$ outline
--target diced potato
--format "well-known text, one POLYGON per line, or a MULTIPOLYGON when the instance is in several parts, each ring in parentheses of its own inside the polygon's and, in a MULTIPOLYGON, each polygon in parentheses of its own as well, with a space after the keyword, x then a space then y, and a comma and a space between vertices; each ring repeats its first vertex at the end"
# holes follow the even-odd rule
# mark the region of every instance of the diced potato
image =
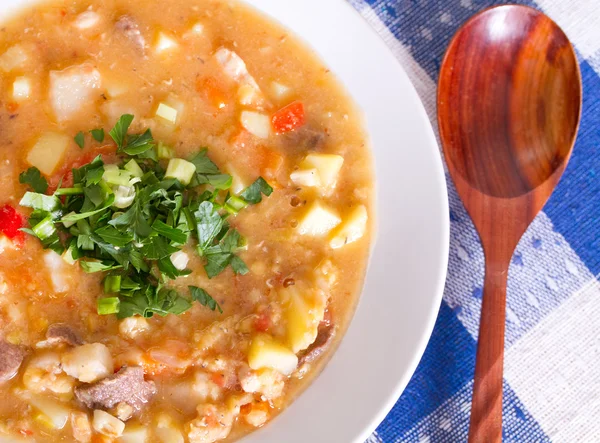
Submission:
POLYGON ((29 79, 25 77, 17 77, 13 83, 13 97, 15 101, 22 101, 29 98, 31 94, 31 83, 29 79))
POLYGON ((132 316, 124 319, 120 321, 119 326, 119 330, 120 334, 128 338, 134 339, 138 335, 147 331, 150 327, 148 321, 144 318, 140 316, 132 316))
POLYGON ((317 170, 320 178, 321 184, 324 188, 331 189, 335 187, 339 173, 343 164, 344 160, 342 156, 331 154, 322 154, 312 153, 307 156, 300 165, 300 168, 308 170, 313 169, 317 170))
POLYGON ((58 401, 44 397, 32 395, 27 395, 25 399, 34 407, 46 416, 54 429, 63 429, 67 422, 68 421, 71 410, 58 401))
POLYGON ((174 37, 170 36, 165 33, 161 31, 157 35, 156 42, 154 48, 156 53, 160 54, 176 49, 179 45, 174 37))
POLYGON ((240 105, 249 106, 256 105, 260 104, 262 100, 262 96, 259 90, 258 90, 249 84, 243 84, 238 90, 238 97, 240 105))
POLYGON ((297 228, 299 233, 302 235, 323 236, 327 234, 342 221, 335 211, 327 207, 319 201, 315 201, 309 208, 307 212, 299 223, 297 228))
POLYGON ((93 417, 92 426, 94 430, 102 434, 112 438, 117 438, 121 436, 125 428, 125 423, 113 416, 102 410, 94 410, 93 417))
POLYGON ((68 120, 80 113, 84 109, 90 109, 94 106, 95 98, 100 96, 101 80, 101 76, 97 69, 90 63, 84 63, 84 64, 72 66, 61 71, 50 71, 50 78, 49 94, 51 104, 57 119, 60 122, 68 120))
POLYGON ((231 191, 235 194, 240 194, 245 189, 249 186, 240 175, 229 163, 224 169, 228 174, 232 176, 232 182, 231 191))
POLYGON ((122 435, 118 440, 119 443, 144 443, 148 441, 148 432, 147 428, 138 423, 134 423, 130 424, 128 423, 122 435))
POLYGON ((196 170, 196 168, 194 164, 185 160, 176 158, 170 160, 168 164, 166 173, 164 178, 173 178, 177 179, 184 185, 188 185, 191 181, 196 170))
POLYGON ((109 98, 115 98, 120 96, 124 94, 129 90, 126 84, 115 81, 109 80, 111 81, 104 81, 104 87, 107 94, 109 98))
POLYGON ((190 31, 195 34, 197 35, 201 35, 204 31, 204 26, 201 22, 197 22, 192 26, 190 31))
POLYGON ((88 10, 78 15, 73 23, 74 26, 80 30, 84 30, 92 28, 98 24, 100 20, 100 15, 94 11, 88 10))
POLYGON ((65 152, 72 140, 69 136, 63 134, 48 132, 41 136, 29 152, 26 159, 29 164, 38 168, 44 175, 51 175, 55 170, 62 159, 65 152))
POLYGON ((240 119, 242 126, 249 132, 257 137, 265 139, 268 138, 271 132, 271 123, 269 118, 267 115, 252 111, 242 111, 240 119))
POLYGON ((17 44, 17 45, 10 47, 5 53, 0 56, 0 69, 6 72, 9 72, 17 68, 22 67, 26 63, 28 59, 28 55, 26 50, 22 46, 17 44))
POLYGON ((265 424, 268 419, 270 414, 270 410, 269 405, 265 402, 255 402, 251 404, 250 411, 243 416, 244 420, 250 425, 255 427, 259 427, 265 424))
POLYGON ((273 96, 276 100, 280 100, 284 99, 288 96, 291 91, 289 87, 282 84, 278 82, 273 82, 271 85, 271 92, 273 96))
POLYGON ((164 119, 173 124, 177 121, 178 113, 176 109, 163 103, 159 103, 158 107, 156 111, 156 116, 164 119))
POLYGON ((180 271, 183 271, 187 267, 189 260, 189 255, 182 251, 177 251, 170 256, 171 261, 174 267, 180 271))
POLYGON ((157 420, 157 424, 154 430, 154 433, 158 439, 159 442, 164 443, 184 443, 184 438, 182 432, 178 428, 177 423, 169 416, 165 414, 161 414, 157 420))
POLYGON ((112 357, 107 347, 100 343, 93 343, 91 344, 85 344, 72 349, 65 354, 61 359, 63 370, 69 375, 76 378, 80 381, 87 383, 92 383, 109 375, 113 374, 114 367, 112 357))
POLYGON ((296 369, 298 362, 297 356, 289 349, 276 341, 270 336, 266 334, 259 334, 253 338, 248 353, 248 361, 250 368, 256 370, 264 368, 270 368, 275 370, 284 375, 290 375, 296 369))
POLYGON ((69 285, 66 271, 64 267, 65 263, 61 256, 57 253, 49 249, 43 256, 45 265, 48 269, 53 288, 56 293, 63 293, 68 291, 70 286, 69 285))
POLYGON ((217 62, 221 65, 224 72, 231 79, 241 84, 247 84, 260 92, 260 89, 254 78, 250 74, 244 61, 238 54, 226 48, 222 47, 216 51, 215 56, 217 62))
POLYGON ((80 443, 90 443, 92 435, 92 431, 90 421, 87 413, 80 411, 72 411, 70 418, 71 426, 73 434, 73 438, 80 443))
POLYGON ((335 233, 330 242, 330 246, 334 249, 340 248, 347 244, 354 242, 362 237, 366 231, 368 219, 368 215, 366 207, 364 205, 360 205, 353 210, 346 218, 335 233))
POLYGON ((317 169, 301 169, 291 173, 290 178, 294 184, 300 186, 317 187, 321 187, 321 182, 319 174, 317 169))
POLYGON ((324 317, 326 302, 323 296, 319 293, 313 290, 294 285, 284 289, 280 293, 284 303, 284 317, 286 321, 286 332, 287 344, 292 350, 295 353, 308 348, 317 338, 319 324, 324 317))

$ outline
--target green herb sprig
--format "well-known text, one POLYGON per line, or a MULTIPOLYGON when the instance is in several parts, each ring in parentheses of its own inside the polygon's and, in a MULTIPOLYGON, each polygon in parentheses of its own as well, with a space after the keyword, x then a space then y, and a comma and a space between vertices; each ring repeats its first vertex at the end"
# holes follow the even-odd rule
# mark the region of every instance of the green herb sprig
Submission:
MULTIPOLYGON (((19 204, 33 209, 25 232, 38 238, 44 247, 56 251, 69 263, 77 262, 86 273, 105 273, 103 284, 106 297, 98 299, 98 313, 102 315, 116 314, 120 318, 138 315, 149 317, 155 315, 180 314, 190 309, 194 301, 214 311, 223 312, 221 306, 203 289, 191 286, 189 298, 168 287, 169 281, 191 273, 190 269, 178 269, 170 257, 192 241, 197 252, 204 260, 204 268, 209 278, 214 278, 230 266, 235 274, 244 275, 250 271, 238 253, 247 247, 246 239, 228 223, 228 218, 250 205, 258 204, 274 190, 261 176, 238 196, 230 193, 232 177, 221 172, 203 148, 189 160, 171 159, 167 169, 158 160, 157 145, 149 129, 140 134, 129 134, 128 130, 134 117, 127 114, 121 117, 108 134, 116 144, 120 164, 104 164, 101 155, 82 167, 73 169, 73 185, 68 188, 59 188, 51 195, 45 195, 49 184, 36 168, 30 168, 19 176, 21 183, 27 184, 34 190, 25 194, 19 204)), ((104 132, 101 128, 89 131, 97 142, 104 141, 104 132)), ((76 137, 77 144, 83 148, 85 140, 81 131, 76 137)), ((173 151, 160 142, 161 150, 173 151)))

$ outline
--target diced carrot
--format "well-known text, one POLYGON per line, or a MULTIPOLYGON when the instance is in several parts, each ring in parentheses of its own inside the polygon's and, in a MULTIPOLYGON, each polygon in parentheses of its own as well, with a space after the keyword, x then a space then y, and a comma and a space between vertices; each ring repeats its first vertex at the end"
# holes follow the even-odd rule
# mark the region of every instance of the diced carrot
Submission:
POLYGON ((256 138, 243 129, 229 140, 235 155, 231 160, 234 165, 239 167, 240 170, 246 170, 251 177, 262 176, 267 179, 274 179, 282 166, 285 158, 278 152, 268 148, 262 144, 258 144, 256 138))
POLYGON ((254 327, 257 332, 266 332, 269 328, 271 325, 271 320, 269 315, 265 312, 263 312, 255 319, 254 323, 254 327))
POLYGON ((272 125, 276 133, 281 134, 293 131, 304 125, 306 120, 305 116, 304 105, 300 102, 296 101, 277 111, 272 117, 272 125))
POLYGON ((17 111, 19 107, 19 106, 17 103, 13 102, 7 102, 5 106, 7 111, 11 113, 13 113, 17 111))
POLYGON ((211 376, 212 381, 218 386, 222 388, 225 387, 225 377, 223 374, 217 373, 213 373, 211 376))
POLYGON ((196 90, 200 93, 202 98, 212 106, 217 109, 222 109, 226 107, 231 98, 230 93, 228 93, 226 86, 214 77, 203 77, 198 79, 196 83, 196 90))

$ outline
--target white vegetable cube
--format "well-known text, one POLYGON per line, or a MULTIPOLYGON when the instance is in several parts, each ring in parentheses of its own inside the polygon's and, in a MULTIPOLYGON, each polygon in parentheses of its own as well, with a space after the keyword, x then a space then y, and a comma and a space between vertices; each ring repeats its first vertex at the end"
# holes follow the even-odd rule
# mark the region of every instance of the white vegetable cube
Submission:
POLYGON ((173 418, 163 413, 158 416, 156 426, 154 430, 154 433, 160 443, 184 443, 184 438, 182 434, 179 430, 177 424, 173 418))
POLYGON ((156 53, 161 54, 177 49, 179 45, 176 40, 172 37, 161 31, 157 35, 155 44, 154 49, 156 53))
POLYGON ((330 246, 334 249, 340 248, 361 238, 366 232, 368 220, 368 215, 366 207, 364 205, 360 205, 353 210, 346 218, 335 233, 330 242, 330 246))
POLYGON ((166 173, 164 178, 173 178, 177 179, 184 185, 188 185, 191 181, 196 171, 196 168, 194 164, 185 160, 176 158, 169 161, 166 173))
POLYGON ((164 119, 173 124, 175 124, 177 120, 178 112, 176 109, 164 103, 159 103, 158 107, 156 111, 156 116, 164 119))
POLYGON ((148 430, 143 426, 139 424, 130 424, 128 422, 123 433, 119 439, 119 443, 146 443, 148 440, 148 430))
POLYGON ((182 271, 187 267, 189 260, 189 255, 182 251, 177 251, 170 256, 171 261, 173 265, 177 270, 182 271))
POLYGON ((92 426, 95 431, 112 438, 117 438, 121 436, 125 428, 125 423, 113 416, 102 410, 94 410, 93 417, 92 426))
POLYGON ((243 84, 238 90, 238 98, 241 105, 249 106, 257 104, 262 100, 262 96, 259 90, 249 84, 243 84))
POLYGON ((13 97, 15 101, 21 101, 26 99, 30 97, 31 93, 31 83, 29 79, 25 77, 17 77, 13 84, 13 97))
POLYGON ((78 115, 85 109, 91 109, 94 105, 95 100, 100 96, 100 90, 102 83, 101 75, 92 63, 85 63, 84 64, 72 66, 60 71, 51 71, 49 75, 50 79, 49 90, 50 101, 58 122, 62 122, 68 120, 78 115))
POLYGON ((323 236, 327 234, 342 221, 335 211, 327 207, 319 201, 315 201, 309 208, 307 212, 299 223, 297 228, 299 233, 302 235, 323 236))
POLYGON ((98 24, 100 20, 100 15, 93 11, 85 11, 77 16, 73 24, 77 28, 80 30, 84 30, 92 28, 98 24))
POLYGON ((38 168, 44 175, 51 175, 55 170, 57 166, 63 158, 64 154, 72 140, 72 138, 64 134, 50 132, 42 135, 29 152, 26 159, 29 164, 38 168))
POLYGON ((204 30, 204 26, 201 22, 197 22, 191 27, 190 32, 194 34, 199 35, 203 34, 204 30))
POLYGON ((344 160, 342 156, 331 154, 320 154, 314 153, 307 156, 300 165, 301 169, 316 169, 318 172, 322 187, 330 189, 334 188, 337 182, 338 176, 343 164, 344 160))
POLYGON ((286 321, 286 330, 287 344, 295 354, 296 353, 309 347, 316 340, 318 332, 318 327, 324 316, 326 303, 324 297, 315 291, 305 288, 299 288, 295 285, 284 289, 280 292, 284 305, 284 317, 286 321))
POLYGON ((248 353, 248 360, 250 368, 256 370, 266 368, 274 369, 284 375, 290 375, 296 369, 298 362, 298 358, 292 351, 276 341, 270 336, 266 334, 258 334, 252 341, 248 353))
POLYGON ((9 48, 5 53, 0 56, 0 69, 6 72, 9 72, 17 68, 22 67, 26 63, 28 59, 28 55, 26 50, 20 45, 16 45, 9 48))
POLYGON ((112 357, 107 347, 100 343, 92 343, 79 346, 70 350, 62 356, 61 362, 64 372, 82 382, 91 383, 113 374, 114 367, 112 357))
POLYGON ((295 171, 291 173, 290 178, 295 185, 301 186, 316 187, 320 187, 321 183, 320 176, 317 169, 302 169, 295 171))
POLYGON ((231 190, 235 195, 239 194, 249 186, 249 184, 245 182, 237 171, 228 163, 224 169, 228 174, 232 176, 232 183, 231 190))
POLYGON ((243 111, 241 114, 241 118, 240 120, 243 127, 249 132, 257 137, 265 139, 268 138, 271 132, 271 122, 269 116, 257 112, 251 111, 243 111))
POLYGON ((271 92, 273 96, 276 100, 281 100, 287 97, 291 91, 289 87, 282 84, 278 82, 273 82, 271 85, 271 92))
POLYGON ((29 403, 42 413, 49 422, 48 424, 55 429, 63 429, 68 421, 71 410, 62 403, 53 399, 34 395, 25 398, 29 403))

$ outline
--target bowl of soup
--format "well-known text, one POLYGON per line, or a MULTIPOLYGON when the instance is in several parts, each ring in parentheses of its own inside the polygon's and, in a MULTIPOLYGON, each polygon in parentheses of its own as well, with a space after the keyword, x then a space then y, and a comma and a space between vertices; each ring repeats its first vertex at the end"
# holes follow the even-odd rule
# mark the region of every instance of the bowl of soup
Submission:
POLYGON ((419 100, 408 79, 382 43, 344 2, 302 2, 201 0, 164 2, 112 0, 22 2, 4 0, 0 36, 0 283, 0 442, 232 442, 343 442, 364 440, 400 394, 421 356, 439 306, 447 259, 448 221, 444 175, 435 138, 419 100))

